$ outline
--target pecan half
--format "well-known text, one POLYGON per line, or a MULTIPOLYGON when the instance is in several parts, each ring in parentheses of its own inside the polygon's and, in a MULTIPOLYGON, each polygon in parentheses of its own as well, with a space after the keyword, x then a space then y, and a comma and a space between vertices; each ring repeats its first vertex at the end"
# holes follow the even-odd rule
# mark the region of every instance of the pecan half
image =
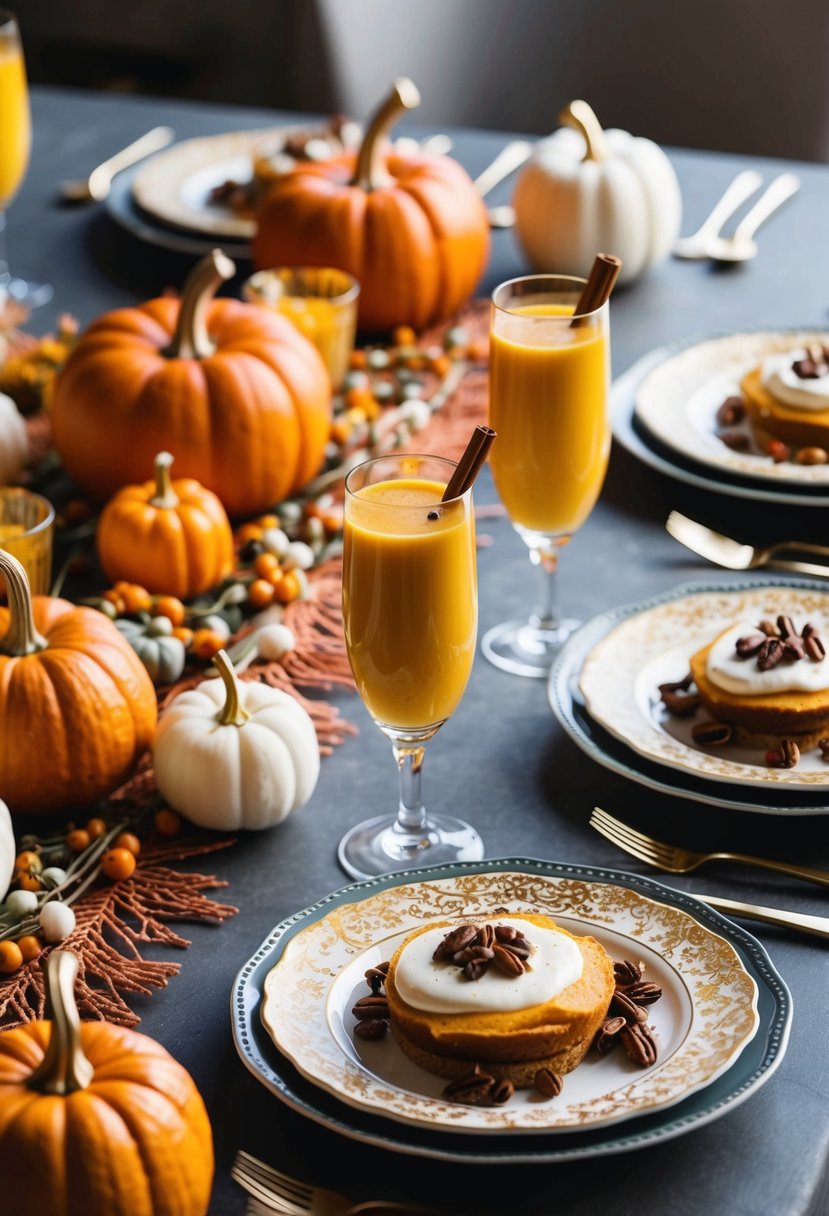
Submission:
POLYGON ((484 948, 491 949, 493 948, 496 940, 494 927, 491 924, 487 923, 480 927, 478 935, 477 944, 484 948))
POLYGON ((707 746, 719 746, 728 743, 733 735, 732 727, 727 723, 712 721, 696 723, 692 729, 692 737, 696 743, 707 746))
POLYGON ((693 674, 689 671, 682 680, 674 682, 665 682, 657 686, 661 696, 668 692, 687 692, 693 683, 693 674))
POLYGON ((489 1102, 493 1105, 501 1105, 507 1102, 513 1095, 515 1091, 513 1083, 507 1078, 500 1078, 493 1080, 489 1088, 489 1102))
POLYGON ((494 947, 493 962, 496 968, 506 975, 514 977, 522 975, 525 969, 523 961, 514 950, 507 946, 498 944, 494 947))
POLYGON ((487 959, 475 959, 468 962, 463 966, 462 973, 466 979, 473 982, 482 978, 489 966, 491 960, 487 959))
POLYGON ((625 992, 617 988, 614 992, 610 1005, 610 1009, 614 1014, 623 1016, 628 1022, 646 1022, 647 1016, 645 1009, 632 1000, 625 992))
POLYGON ((595 1046, 599 1054, 606 1054, 614 1048, 618 1040, 618 1036, 621 1031, 628 1023, 624 1016, 615 1016, 606 1020, 598 1032, 595 1039, 595 1046))
POLYGON ((443 1090, 443 1096, 454 1102, 469 1105, 483 1105, 488 1102, 490 1089, 495 1079, 489 1074, 482 1071, 480 1066, 476 1064, 471 1071, 450 1082, 443 1090))
POLYGON ((364 977, 373 994, 377 995, 385 982, 389 968, 390 962, 386 961, 366 970, 364 977))
POLYGON ((774 622, 767 619, 765 619, 760 622, 758 627, 762 633, 769 637, 777 637, 778 635, 777 628, 774 622))
POLYGON ((357 1022, 353 1029, 353 1034, 358 1038, 368 1041, 378 1041, 386 1035, 389 1026, 388 1021, 378 1018, 371 1018, 357 1022))
POLYGON ((823 448, 816 446, 807 447, 799 449, 795 455, 795 460, 797 464, 808 466, 822 465, 829 462, 829 453, 823 448))
POLYGON ((494 954, 493 948, 473 944, 459 951, 452 956, 452 961, 459 966, 463 966, 470 962, 481 961, 491 961, 494 954))
POLYGON ((805 637, 804 644, 804 648, 805 652, 812 661, 819 662, 825 657, 826 652, 825 647, 821 638, 816 632, 812 632, 809 636, 805 637))
POLYGON ((661 986, 653 982, 640 981, 629 986, 625 987, 624 991, 626 996, 637 1004, 642 1006, 646 1006, 654 1003, 659 1000, 662 994, 662 990, 661 986))
POLYGON ((822 757, 829 760, 829 738, 825 737, 818 740, 818 746, 822 754, 822 757))
POLYGON ((759 670, 764 671, 770 670, 777 666, 783 658, 784 652, 784 645, 782 640, 778 637, 769 637, 763 644, 758 653, 757 660, 757 666, 759 670))
POLYGON ((656 1042, 650 1029, 644 1024, 625 1025, 620 1032, 620 1039, 628 1057, 633 1063, 643 1067, 649 1066, 655 1063, 657 1058, 657 1051, 656 1042))
POLYGON ((739 396, 733 395, 726 398, 719 407, 716 414, 716 421, 721 426, 731 426, 741 421, 745 415, 745 405, 743 399, 739 396))
POLYGON ((780 750, 782 763, 781 767, 789 769, 794 767, 798 764, 800 757, 800 750, 797 744, 794 740, 785 737, 780 744, 780 750))
POLYGON ((463 924, 448 932, 438 945, 433 954, 433 961, 449 960, 459 951, 463 949, 475 940, 478 931, 475 925, 469 924, 463 924))
POLYGON ((510 943, 523 936, 521 932, 516 926, 510 925, 496 925, 494 931, 497 942, 510 943))
POLYGON ((534 1085, 536 1090, 545 1097, 550 1098, 556 1097, 562 1092, 563 1084, 563 1080, 561 1076, 548 1067, 544 1067, 537 1071, 534 1078, 534 1085))
POLYGON ((739 452, 749 452, 751 445, 749 436, 743 433, 736 431, 726 431, 719 432, 718 437, 721 442, 731 450, 739 452))
POLYGON ((679 717, 690 716, 697 711, 701 703, 699 693, 687 693, 664 691, 661 695, 661 699, 667 711, 674 716, 679 717))
POLYGON ((796 629, 790 616, 780 615, 777 618, 777 624, 780 636, 784 639, 796 636, 796 629))
POLYGON ((387 999, 382 993, 359 998, 352 1010, 352 1014, 359 1020, 366 1020, 385 1017, 389 1017, 389 1008, 387 999))
POLYGON ((739 657, 744 658, 752 657, 757 654, 766 641, 766 635, 761 633, 744 636, 736 640, 735 649, 739 657))
POLYGON ((628 960, 613 963, 614 974, 617 985, 623 986, 637 982, 641 979, 642 973, 641 967, 635 963, 628 960))

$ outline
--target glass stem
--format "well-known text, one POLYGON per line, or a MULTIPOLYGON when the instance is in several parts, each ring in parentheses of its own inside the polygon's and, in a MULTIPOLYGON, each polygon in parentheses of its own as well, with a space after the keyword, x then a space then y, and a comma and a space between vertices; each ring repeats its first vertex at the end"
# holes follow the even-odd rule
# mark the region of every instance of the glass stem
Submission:
POLYGON ((10 282, 10 273, 7 259, 6 244, 6 228, 7 222, 5 209, 0 208, 0 291, 10 282))
POLYGON ((546 631, 556 631, 560 625, 560 614, 558 596, 558 581, 557 577, 559 557, 558 547, 554 543, 548 548, 530 548, 530 560, 540 570, 541 584, 541 599, 539 607, 531 614, 529 623, 533 628, 546 631))
POLYGON ((425 750, 424 746, 393 744, 394 755, 398 766, 400 797, 396 829, 409 834, 417 834, 424 830, 426 823, 426 811, 421 796, 421 775, 425 750))

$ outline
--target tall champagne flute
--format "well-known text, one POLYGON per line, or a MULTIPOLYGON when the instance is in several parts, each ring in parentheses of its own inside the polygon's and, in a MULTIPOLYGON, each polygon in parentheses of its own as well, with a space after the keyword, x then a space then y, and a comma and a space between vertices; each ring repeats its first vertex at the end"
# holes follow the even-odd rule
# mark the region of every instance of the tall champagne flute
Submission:
POLYGON ((418 865, 481 859, 484 847, 477 832, 459 818, 426 814, 420 791, 425 745, 457 708, 467 683, 475 654, 477 627, 477 585, 474 518, 470 491, 444 503, 441 498, 456 467, 452 461, 424 455, 392 455, 373 459, 355 468, 346 479, 343 567, 343 620, 347 651, 359 693, 377 726, 391 741, 399 773, 399 805, 397 815, 384 815, 356 825, 341 840, 338 853, 341 865, 352 877, 365 877, 418 865))
POLYGON ((493 293, 490 338, 490 422, 499 435, 490 460, 496 488, 513 525, 527 545, 531 561, 542 573, 542 595, 539 607, 527 619, 505 622, 489 630, 482 640, 483 653, 496 666, 523 676, 546 677, 558 648, 580 622, 560 617, 555 586, 560 552, 591 513, 602 488, 611 447, 607 407, 610 376, 608 303, 583 316, 574 312, 586 280, 568 276, 532 275, 501 284, 493 293))
POLYGON ((11 12, 0 8, 0 303, 8 296, 32 309, 46 302, 52 297, 52 288, 49 284, 33 283, 11 275, 6 257, 5 242, 6 212, 22 182, 28 166, 31 144, 31 121, 26 71, 17 20, 11 12))

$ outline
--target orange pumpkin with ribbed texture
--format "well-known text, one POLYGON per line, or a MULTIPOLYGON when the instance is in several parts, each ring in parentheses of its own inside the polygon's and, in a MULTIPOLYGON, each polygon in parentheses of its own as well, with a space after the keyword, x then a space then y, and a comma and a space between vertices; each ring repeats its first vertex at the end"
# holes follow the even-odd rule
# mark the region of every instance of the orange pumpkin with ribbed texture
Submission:
POLYGON ((234 555, 232 530, 226 513, 217 496, 192 478, 171 479, 172 454, 161 451, 154 460, 155 480, 122 488, 102 510, 96 532, 97 551, 105 574, 112 583, 121 580, 138 583, 151 592, 169 594, 185 600, 214 587, 232 572, 234 555))
POLYGON ((255 266, 262 268, 297 265, 332 266, 352 274, 360 283, 358 325, 363 332, 386 331, 401 323, 419 329, 450 316, 469 299, 485 266, 489 249, 489 223, 486 208, 473 182, 459 164, 447 156, 390 153, 385 150, 386 133, 400 113, 419 104, 419 93, 411 81, 402 78, 369 124, 358 154, 348 153, 323 161, 302 163, 276 180, 266 191, 257 210, 257 228, 253 246, 255 266))
POLYGON ((116 790, 130 775, 153 738, 157 719, 157 699, 150 677, 130 645, 104 613, 57 598, 31 595, 25 570, 14 557, 0 549, 0 572, 6 584, 9 607, 0 607, 0 788, 11 812, 48 812, 84 808, 116 790))
POLYGON ((47 961, 47 993, 50 1021, 34 1021, 0 1035, 0 1167, 4 1213, 45 1213, 49 1216, 206 1216, 213 1177, 212 1134, 204 1104, 189 1074, 154 1039, 103 1021, 80 1022, 72 988, 77 971, 77 957, 66 951, 54 951, 47 961))
POLYGON ((331 389, 329 375, 317 350, 286 318, 256 305, 213 296, 221 281, 233 276, 235 265, 217 250, 193 269, 179 300, 165 297, 103 315, 83 334, 56 380, 51 411, 54 443, 65 469, 76 484, 95 500, 105 500, 124 485, 142 481, 160 449, 174 452, 179 476, 194 478, 217 495, 231 517, 259 513, 298 490, 319 471, 331 425, 331 389))

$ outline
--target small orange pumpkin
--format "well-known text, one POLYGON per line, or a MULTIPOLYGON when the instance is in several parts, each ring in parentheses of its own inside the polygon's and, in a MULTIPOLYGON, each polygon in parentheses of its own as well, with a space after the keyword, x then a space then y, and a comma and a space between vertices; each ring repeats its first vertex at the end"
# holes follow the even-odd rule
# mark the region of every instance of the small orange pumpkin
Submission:
POLYGON ((209 1203, 214 1165, 211 1128, 203 1102, 190 1075, 162 1046, 146 1036, 103 1021, 80 1022, 73 991, 78 959, 67 951, 53 951, 47 962, 46 976, 50 1021, 34 1021, 0 1035, 0 1175, 2 1179, 4 1211, 53 1213, 62 1216, 205 1216, 209 1203))
POLYGON ((410 80, 401 78, 369 124, 358 154, 346 153, 324 161, 303 163, 279 178, 267 190, 258 209, 253 249, 255 266, 263 269, 291 265, 332 266, 352 274, 360 283, 358 323, 363 332, 386 331, 403 323, 418 329, 451 316, 470 297, 486 263, 490 244, 488 214, 478 191, 464 169, 448 156, 386 153, 382 145, 393 122, 405 110, 420 104, 419 92, 410 80))
POLYGON ((155 480, 124 487, 111 499, 100 515, 96 536, 98 554, 105 574, 111 582, 122 580, 139 584, 151 592, 170 594, 182 599, 191 598, 215 586, 231 573, 233 566, 233 535, 227 515, 217 496, 193 479, 171 479, 172 454, 161 451, 154 460, 155 480))
POLYGON ((103 315, 83 334, 56 380, 51 411, 54 444, 69 476, 92 498, 103 501, 124 485, 142 481, 158 450, 174 451, 180 475, 194 478, 217 495, 231 516, 255 515, 299 489, 317 473, 323 461, 331 423, 331 389, 329 376, 318 350, 285 318, 259 306, 225 298, 212 299, 220 283, 234 275, 235 265, 218 250, 195 266, 183 289, 181 301, 166 297, 103 315))
POLYGON ((157 718, 157 701, 152 682, 142 663, 115 625, 101 612, 47 596, 31 597, 26 572, 13 556, 0 549, 0 572, 6 584, 9 608, 0 607, 0 789, 12 812, 45 812, 84 807, 111 793, 128 778, 152 740, 157 718))

